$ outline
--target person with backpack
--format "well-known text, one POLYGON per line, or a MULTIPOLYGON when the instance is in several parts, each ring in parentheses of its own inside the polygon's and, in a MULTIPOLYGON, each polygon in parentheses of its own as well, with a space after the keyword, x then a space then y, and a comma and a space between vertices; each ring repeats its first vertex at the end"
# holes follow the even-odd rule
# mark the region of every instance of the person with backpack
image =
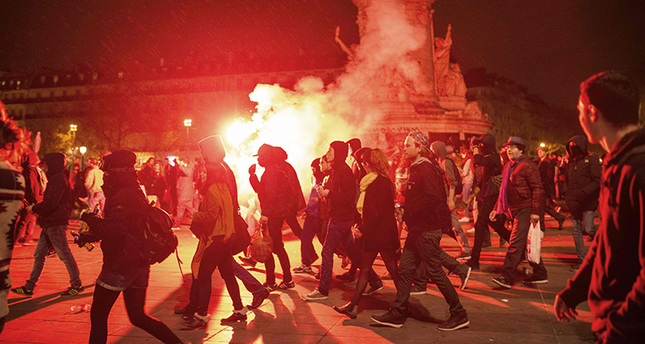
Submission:
POLYGON ((448 197, 448 205, 451 212, 451 220, 453 232, 451 236, 455 238, 461 247, 461 254, 455 259, 460 260, 467 260, 471 258, 471 251, 467 237, 462 228, 457 216, 456 199, 457 197, 462 191, 463 186, 460 172, 453 160, 448 157, 445 143, 441 141, 436 141, 431 144, 431 151, 435 156, 444 171, 447 178, 446 189, 448 197))
POLYGON ((583 231, 591 238, 595 237, 596 229, 594 223, 595 213, 598 207, 598 201, 600 186, 600 180, 602 167, 597 155, 588 152, 587 147, 588 141, 584 135, 576 135, 569 140, 566 148, 568 155, 566 159, 565 169, 566 185, 565 201, 571 213, 573 236, 578 260, 576 264, 571 267, 571 270, 576 271, 582 263, 587 252, 584 242, 583 231))
POLYGON ((81 220, 87 223, 90 229, 89 233, 81 233, 75 242, 80 246, 88 242, 101 241, 101 249, 103 253, 103 263, 101 271, 96 281, 90 316, 91 322, 89 343, 106 343, 108 331, 108 317, 117 298, 122 292, 128 316, 132 324, 149 333, 164 343, 178 343, 182 342, 166 325, 146 314, 144 308, 150 270, 150 259, 144 234, 150 207, 145 196, 138 183, 138 177, 134 167, 136 160, 135 154, 126 150, 118 150, 105 157, 102 166, 104 184, 102 186, 106 199, 103 219, 91 213, 86 213, 81 216, 81 220))
POLYGON ((25 285, 11 290, 13 292, 25 296, 31 297, 37 282, 42 272, 49 249, 53 247, 58 255, 65 265, 69 274, 71 287, 60 295, 65 296, 72 296, 77 295, 84 290, 80 279, 78 266, 68 245, 66 231, 71 212, 72 204, 71 190, 67 178, 64 173, 66 158, 63 153, 48 153, 44 158, 47 168, 48 185, 43 196, 42 202, 27 207, 27 210, 32 212, 38 216, 37 220, 42 229, 40 237, 34 253, 34 262, 30 276, 25 285))
POLYGON ((596 333, 597 343, 642 343, 645 336, 645 240, 645 223, 643 219, 645 212, 645 129, 638 123, 642 93, 635 82, 625 75, 614 70, 593 75, 581 84, 578 106, 580 124, 591 144, 599 143, 607 153, 604 159, 600 188, 599 211, 602 215, 600 225, 593 242, 581 266, 576 274, 556 297, 554 305, 554 313, 559 321, 575 319, 578 314, 575 308, 578 304, 587 300, 593 317, 591 328, 596 333))

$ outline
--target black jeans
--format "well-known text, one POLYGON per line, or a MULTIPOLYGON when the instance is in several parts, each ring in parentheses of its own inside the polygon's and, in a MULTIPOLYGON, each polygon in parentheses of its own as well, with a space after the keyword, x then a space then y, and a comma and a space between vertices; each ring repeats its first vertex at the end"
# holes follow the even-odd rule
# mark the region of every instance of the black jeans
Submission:
MULTIPOLYGON (((298 226, 295 228, 291 226, 292 230, 296 236, 300 237, 302 230, 294 216, 292 217, 273 217, 269 218, 267 223, 269 234, 272 240, 273 248, 273 253, 278 257, 283 273, 283 280, 288 282, 292 280, 289 257, 284 247, 284 244, 282 238, 282 227, 286 218, 288 224, 292 226, 294 221, 298 226)), ((266 280, 267 284, 272 284, 276 283, 275 270, 275 261, 273 255, 270 256, 265 263, 266 275, 266 280)))
MULTIPOLYGON (((139 288, 130 288, 123 291, 123 296, 128 316, 132 324, 146 331, 164 343, 182 343, 182 341, 163 323, 145 314, 144 309, 146 293, 147 289, 139 288)), ((89 343, 106 343, 108 328, 107 322, 110 311, 116 300, 121 292, 107 289, 96 284, 93 296, 92 307, 90 312, 91 324, 89 343)))
POLYGON ((479 215, 474 227, 475 229, 475 240, 471 252, 471 260, 475 262, 479 262, 481 251, 486 234, 489 233, 489 226, 493 228, 500 236, 502 238, 509 241, 510 235, 510 231, 505 226, 505 216, 499 215, 495 221, 490 221, 489 216, 496 204, 497 198, 495 197, 486 197, 488 198, 478 199, 478 205, 479 215))
POLYGON ((442 267, 443 260, 454 259, 445 253, 440 246, 440 242, 442 235, 441 230, 432 230, 430 231, 410 231, 405 243, 399 265, 400 281, 397 290, 397 296, 391 308, 393 313, 399 317, 406 317, 408 313, 408 301, 412 284, 419 269, 419 265, 423 264, 432 282, 434 282, 449 306, 451 315, 459 315, 467 313, 460 302, 459 297, 454 287, 442 267))
POLYGON ((201 315, 206 315, 208 310, 212 289, 212 275, 215 269, 219 268, 220 274, 225 282, 227 290, 232 300, 233 304, 235 310, 241 310, 243 306, 238 285, 233 270, 230 248, 223 242, 221 237, 216 237, 213 243, 205 249, 199 266, 198 277, 193 279, 190 292, 190 304, 189 311, 195 311, 201 315))
MULTIPOLYGON (((354 306, 358 305, 362 295, 370 281, 370 277, 369 276, 372 271, 372 266, 375 259, 379 252, 377 251, 366 251, 364 249, 361 256, 360 271, 354 294, 351 301, 354 306)), ((386 268, 393 280, 397 289, 400 282, 400 276, 397 267, 396 250, 382 250, 380 253, 386 268)), ((374 285, 371 287, 377 287, 382 286, 382 281, 380 284, 374 285)))
MULTIPOLYGON (((517 271, 517 267, 525 255, 526 248, 529 229, 531 222, 530 223, 531 208, 527 207, 511 212, 512 228, 511 236, 509 242, 509 247, 504 261, 502 275, 509 281, 513 281, 517 271)), ((541 278, 547 278, 547 272, 541 258, 540 259, 540 263, 538 264, 528 262, 533 268, 533 274, 541 278)))

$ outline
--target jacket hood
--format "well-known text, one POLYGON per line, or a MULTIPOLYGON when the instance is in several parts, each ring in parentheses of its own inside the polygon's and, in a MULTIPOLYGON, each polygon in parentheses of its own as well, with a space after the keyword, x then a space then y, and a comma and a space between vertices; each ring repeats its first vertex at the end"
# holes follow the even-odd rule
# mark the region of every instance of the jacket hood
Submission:
POLYGON ((434 141, 431 145, 431 149, 439 158, 443 160, 447 158, 447 152, 445 143, 441 141, 434 141))
POLYGON ((348 139, 347 143, 352 150, 352 155, 355 156, 355 154, 362 146, 360 139, 356 138, 353 138, 349 140, 348 139))
POLYGON ((479 138, 480 146, 483 155, 487 155, 492 153, 496 151, 496 144, 494 136, 491 134, 484 134, 479 138))
POLYGON ((331 148, 334 149, 334 162, 343 162, 346 160, 348 152, 348 146, 345 142, 341 141, 333 141, 330 145, 331 148))
POLYGON ((50 153, 45 155, 44 159, 46 164, 47 164, 48 174, 62 173, 64 169, 65 165, 66 159, 65 155, 61 153, 50 153))
POLYGON ((571 138, 568 142, 566 149, 570 157, 575 158, 573 157, 583 156, 587 155, 587 149, 588 143, 587 139, 585 135, 576 135, 571 138))
POLYGON ((607 156, 605 160, 607 164, 616 163, 623 159, 625 159, 629 156, 635 154, 639 154, 645 151, 645 127, 629 133, 615 143, 611 151, 607 156))

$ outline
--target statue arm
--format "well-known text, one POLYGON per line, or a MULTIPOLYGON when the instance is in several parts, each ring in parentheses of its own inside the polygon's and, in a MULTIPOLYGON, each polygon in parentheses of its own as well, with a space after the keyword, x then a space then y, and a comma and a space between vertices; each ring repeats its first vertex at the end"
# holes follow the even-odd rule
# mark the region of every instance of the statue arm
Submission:
POLYGON ((336 28, 335 35, 335 39, 336 43, 338 43, 341 48, 347 55, 349 60, 353 60, 354 58, 354 56, 350 49, 348 48, 340 38, 340 26, 337 26, 336 28))

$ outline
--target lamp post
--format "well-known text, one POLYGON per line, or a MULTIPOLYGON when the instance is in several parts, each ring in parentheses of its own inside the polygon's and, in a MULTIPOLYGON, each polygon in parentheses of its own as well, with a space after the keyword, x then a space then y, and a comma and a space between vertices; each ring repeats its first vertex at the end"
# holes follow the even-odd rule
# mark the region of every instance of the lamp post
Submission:
POLYGON ((185 119, 184 122, 183 121, 185 128, 186 126, 187 139, 189 139, 189 132, 190 128, 192 125, 192 120, 190 119, 185 119))
POLYGON ((87 147, 85 146, 81 146, 79 149, 79 150, 82 155, 81 159, 81 163, 80 170, 82 171, 84 167, 84 154, 86 153, 87 149, 87 147))
POLYGON ((70 131, 72 135, 73 145, 75 142, 75 137, 77 129, 77 125, 75 124, 70 124, 70 131))

